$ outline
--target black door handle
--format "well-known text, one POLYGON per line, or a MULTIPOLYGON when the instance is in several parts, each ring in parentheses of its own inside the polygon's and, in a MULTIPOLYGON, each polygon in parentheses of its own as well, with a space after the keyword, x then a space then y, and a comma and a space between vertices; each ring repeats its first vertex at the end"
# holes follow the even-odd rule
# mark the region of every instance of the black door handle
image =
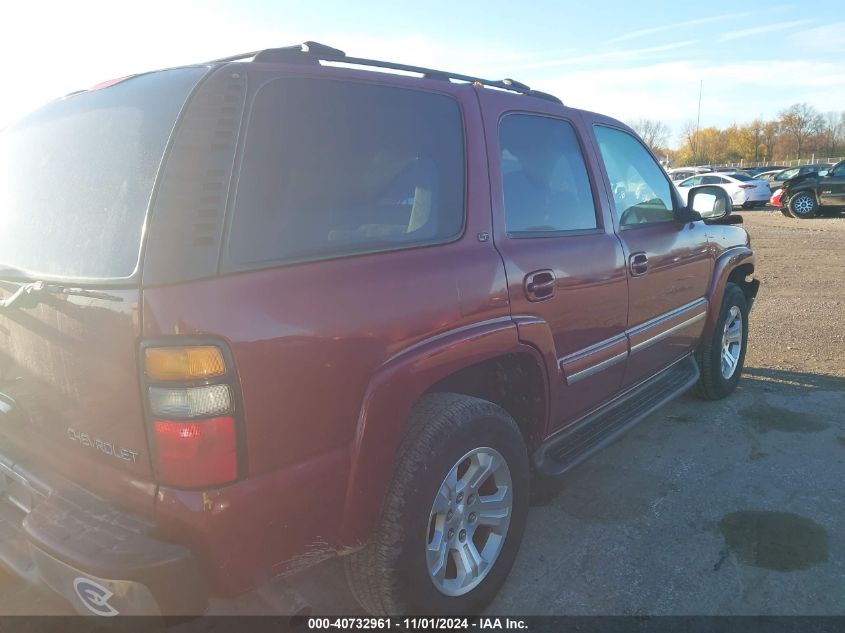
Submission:
POLYGON ((554 296, 556 280, 553 271, 549 270, 541 270, 530 273, 525 277, 524 286, 525 292, 529 301, 541 301, 554 296))
POLYGON ((632 276, 641 276, 646 274, 648 270, 648 259, 645 253, 634 253, 629 258, 629 266, 632 276))

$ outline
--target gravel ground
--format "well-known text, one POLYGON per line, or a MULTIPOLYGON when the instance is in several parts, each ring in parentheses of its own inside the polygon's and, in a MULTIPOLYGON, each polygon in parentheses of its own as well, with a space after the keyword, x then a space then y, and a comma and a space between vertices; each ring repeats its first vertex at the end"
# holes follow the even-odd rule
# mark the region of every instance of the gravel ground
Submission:
MULTIPOLYGON (((721 402, 701 402, 688 395, 650 416, 624 438, 566 476, 553 500, 531 509, 525 540, 513 571, 490 611, 505 614, 845 614, 845 491, 845 317, 845 217, 802 221, 783 217, 778 211, 742 212, 758 257, 759 298, 753 309, 745 376, 736 393, 721 402)), ((345 587, 340 561, 329 561, 295 578, 296 584, 318 613, 354 613, 358 610, 345 587)), ((0 581, 0 614, 63 613, 66 605, 4 577, 0 581)), ((238 610, 252 613, 260 607, 246 601, 238 610)))
POLYGON ((837 218, 821 218, 805 221, 784 217, 780 212, 744 212, 746 226, 752 238, 752 246, 758 254, 758 276, 761 281, 760 298, 755 304, 752 323, 754 342, 748 349, 747 366, 845 377, 845 216, 837 218))

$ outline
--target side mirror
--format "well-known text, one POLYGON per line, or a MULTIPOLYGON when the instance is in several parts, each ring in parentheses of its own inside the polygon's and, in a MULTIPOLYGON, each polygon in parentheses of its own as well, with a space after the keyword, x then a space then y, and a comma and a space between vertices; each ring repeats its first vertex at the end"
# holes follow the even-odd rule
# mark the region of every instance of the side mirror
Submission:
POLYGON ((733 205, 730 197, 726 191, 720 187, 711 185, 704 185, 691 188, 688 195, 687 211, 696 212, 703 220, 717 220, 725 217, 730 214, 733 205))

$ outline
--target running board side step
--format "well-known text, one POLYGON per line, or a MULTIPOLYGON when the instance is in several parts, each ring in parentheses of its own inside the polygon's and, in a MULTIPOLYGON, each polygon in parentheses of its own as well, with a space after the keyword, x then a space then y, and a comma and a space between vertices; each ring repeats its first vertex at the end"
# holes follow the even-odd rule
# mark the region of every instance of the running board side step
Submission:
POLYGON ((658 374, 623 394, 611 402, 551 438, 538 448, 533 457, 536 471, 541 475, 553 477, 563 474, 621 436, 638 422, 663 405, 682 394, 693 386, 699 377, 699 367, 691 355, 678 361, 658 374))

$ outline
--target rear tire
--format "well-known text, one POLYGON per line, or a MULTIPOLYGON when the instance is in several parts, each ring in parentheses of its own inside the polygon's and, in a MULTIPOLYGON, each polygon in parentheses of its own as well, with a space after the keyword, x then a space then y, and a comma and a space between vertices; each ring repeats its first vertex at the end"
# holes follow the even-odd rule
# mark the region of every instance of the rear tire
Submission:
POLYGON ((493 599, 509 573, 521 544, 529 502, 529 459, 522 435, 512 417, 498 405, 476 398, 447 392, 425 395, 413 409, 406 436, 397 452, 394 476, 386 496, 381 517, 373 537, 364 548, 344 559, 348 583, 357 601, 368 613, 388 615, 417 614, 465 615, 478 614, 493 599))
POLYGON ((744 365, 744 360, 747 347, 748 325, 748 305, 746 297, 739 285, 729 282, 725 289, 719 316, 712 334, 701 346, 695 356, 700 369, 700 377, 694 392, 703 399, 713 400, 722 399, 734 391, 739 381, 744 365))
POLYGON ((818 206, 815 197, 811 194, 807 192, 801 192, 790 198, 788 205, 790 211, 795 218, 802 219, 808 219, 813 217, 817 214, 818 206))

